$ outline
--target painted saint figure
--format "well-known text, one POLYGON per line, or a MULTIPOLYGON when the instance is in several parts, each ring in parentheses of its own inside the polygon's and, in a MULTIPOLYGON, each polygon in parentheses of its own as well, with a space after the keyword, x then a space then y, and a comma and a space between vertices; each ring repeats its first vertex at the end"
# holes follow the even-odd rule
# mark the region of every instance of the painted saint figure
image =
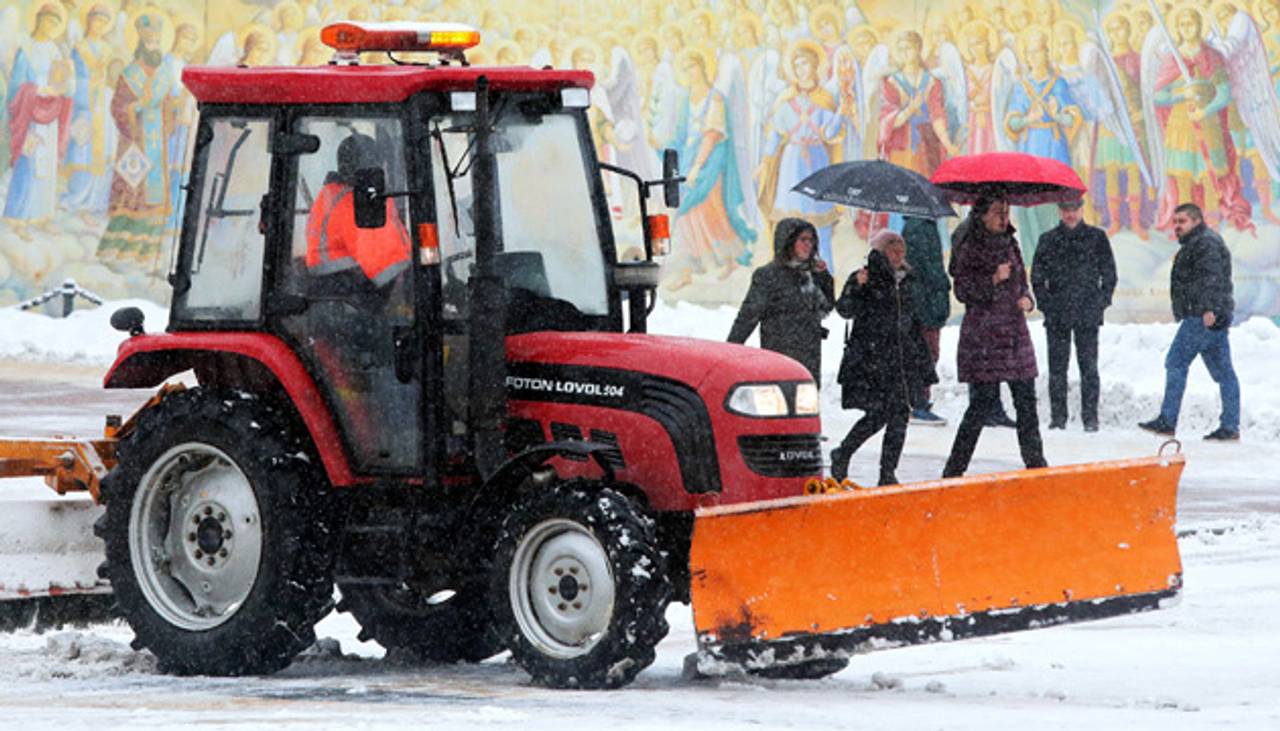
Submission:
POLYGON ((85 217, 87 222, 106 213, 109 201, 110 167, 114 160, 116 136, 110 113, 111 94, 106 82, 112 54, 111 40, 108 35, 115 20, 115 11, 107 3, 95 3, 87 8, 84 36, 74 47, 71 55, 75 73, 75 86, 69 143, 64 167, 69 174, 66 190, 62 198, 62 206, 85 217))
POLYGON ((144 12, 135 17, 134 26, 139 38, 133 59, 122 71, 112 102, 112 114, 119 133, 118 150, 109 209, 110 220, 97 248, 100 259, 132 259, 139 262, 153 260, 162 242, 169 211, 169 193, 166 145, 173 120, 165 112, 171 112, 173 87, 178 82, 167 73, 160 43, 164 19, 158 13, 144 12))
POLYGON ((29 225, 50 228, 56 211, 60 159, 68 143, 72 101, 67 92, 70 68, 57 41, 65 25, 64 10, 56 3, 46 3, 37 9, 32 37, 23 43, 15 54, 6 103, 9 117, 11 177, 3 214, 19 237, 30 241, 29 225))

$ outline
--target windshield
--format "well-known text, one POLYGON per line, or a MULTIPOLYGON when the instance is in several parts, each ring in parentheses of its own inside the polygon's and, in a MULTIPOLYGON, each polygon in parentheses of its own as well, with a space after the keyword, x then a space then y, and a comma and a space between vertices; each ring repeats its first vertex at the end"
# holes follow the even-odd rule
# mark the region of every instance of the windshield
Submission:
MULTIPOLYGON (((568 114, 551 114, 535 117, 499 106, 495 142, 503 248, 499 265, 511 286, 572 303, 582 315, 608 315, 609 307, 605 261, 600 245, 587 168, 577 121, 568 114)), ((475 250, 471 176, 472 151, 471 114, 452 114, 433 122, 433 171, 439 234, 445 267, 445 317, 463 317, 462 303, 449 295, 471 275, 475 250)))

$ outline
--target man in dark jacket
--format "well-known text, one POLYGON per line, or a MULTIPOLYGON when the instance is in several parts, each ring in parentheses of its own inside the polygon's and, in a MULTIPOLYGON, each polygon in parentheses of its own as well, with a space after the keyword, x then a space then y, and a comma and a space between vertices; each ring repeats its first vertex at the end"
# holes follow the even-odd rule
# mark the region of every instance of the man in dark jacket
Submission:
POLYGON ((1037 372, 1036 358, 1024 315, 1034 307, 1019 246, 1009 221, 1009 204, 1001 198, 980 197, 970 211, 969 226, 952 255, 951 269, 957 298, 966 305, 957 352, 958 379, 973 385, 971 400, 962 419, 943 473, 944 478, 964 475, 993 402, 999 401, 999 383, 1007 381, 1013 394, 1018 440, 1024 464, 1029 468, 1046 466, 1039 430, 1034 382, 1037 372))
MULTIPOLYGON (((951 284, 944 266, 942 246, 937 221, 930 219, 906 217, 902 233, 906 248, 906 262, 914 280, 913 299, 915 314, 920 324, 922 336, 935 366, 940 355, 940 334, 950 314, 950 294, 951 284)), ((916 396, 910 422, 923 425, 945 426, 947 420, 933 412, 929 389, 926 385, 916 396)))
POLYGON ((1097 364, 1099 327, 1103 324, 1103 311, 1110 305, 1117 280, 1115 262, 1108 236, 1102 229, 1083 223, 1081 207, 1083 200, 1059 203, 1060 224, 1041 236, 1034 256, 1031 277, 1033 292, 1044 317, 1048 348, 1050 411, 1050 429, 1064 429, 1068 419, 1067 392, 1067 375, 1072 341, 1074 337, 1081 382, 1081 417, 1085 432, 1095 432, 1098 427, 1098 402, 1100 386, 1097 364))
POLYGON ((753 272, 750 286, 728 337, 730 343, 744 343, 759 324, 761 347, 789 356, 807 367, 817 384, 821 385, 821 344, 827 333, 820 323, 834 307, 834 281, 825 264, 817 255, 818 240, 815 226, 799 218, 785 218, 776 225, 774 236, 775 259, 753 272))
POLYGON ((1172 225, 1181 245, 1172 265, 1170 284, 1173 317, 1181 323, 1165 359, 1166 385, 1160 416, 1139 424, 1140 428, 1171 437, 1175 432, 1189 367, 1197 356, 1201 357, 1212 378, 1219 385, 1222 405, 1219 427, 1204 438, 1208 440, 1230 441, 1239 440, 1240 400, 1239 384, 1232 364, 1228 334, 1234 311, 1231 255, 1222 238, 1204 224, 1201 208, 1188 203, 1175 208, 1172 225))
POLYGON ((903 446, 912 402, 918 393, 937 380, 932 358, 923 337, 914 302, 915 277, 905 259, 909 251, 900 235, 883 230, 873 238, 866 266, 849 277, 836 304, 838 314, 853 321, 840 366, 838 380, 842 388, 842 407, 862 409, 865 413, 831 454, 831 476, 838 480, 846 478, 850 458, 863 443, 881 429, 885 428, 880 457, 879 485, 897 484, 896 470, 903 446))

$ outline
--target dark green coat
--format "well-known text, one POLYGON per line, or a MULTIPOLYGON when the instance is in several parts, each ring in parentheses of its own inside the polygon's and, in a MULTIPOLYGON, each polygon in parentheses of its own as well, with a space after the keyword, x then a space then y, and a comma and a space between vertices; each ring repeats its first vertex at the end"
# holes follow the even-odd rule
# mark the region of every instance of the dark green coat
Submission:
POLYGON ((923 327, 931 329, 943 328, 950 315, 950 296, 951 284, 943 262, 942 244, 935 220, 907 217, 902 233, 907 246, 906 259, 915 279, 914 294, 914 307, 917 318, 923 327))

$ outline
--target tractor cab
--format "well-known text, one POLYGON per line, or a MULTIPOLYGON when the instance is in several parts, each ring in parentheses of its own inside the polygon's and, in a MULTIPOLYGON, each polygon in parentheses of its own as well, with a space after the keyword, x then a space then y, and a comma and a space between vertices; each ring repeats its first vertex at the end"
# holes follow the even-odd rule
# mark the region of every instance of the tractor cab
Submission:
MULTIPOLYGON (((336 50, 335 62, 320 68, 189 68, 183 78, 200 103, 181 242, 170 276, 174 287, 170 330, 266 330, 288 343, 329 401, 354 474, 396 477, 434 475, 473 456, 475 431, 497 432, 504 386, 503 341, 508 334, 548 330, 586 332, 642 330, 656 283, 655 244, 646 236, 644 261, 618 263, 603 183, 586 115, 593 79, 588 72, 466 66, 463 53, 480 39, 477 32, 456 24, 337 24, 326 27, 321 38, 336 50), (372 52, 439 55, 436 63, 361 66, 357 59, 372 52)), ((674 153, 667 157, 667 181, 636 180, 641 191, 665 181, 670 203, 677 196, 674 153)), ((665 219, 644 217, 645 230, 665 231, 665 219)))

